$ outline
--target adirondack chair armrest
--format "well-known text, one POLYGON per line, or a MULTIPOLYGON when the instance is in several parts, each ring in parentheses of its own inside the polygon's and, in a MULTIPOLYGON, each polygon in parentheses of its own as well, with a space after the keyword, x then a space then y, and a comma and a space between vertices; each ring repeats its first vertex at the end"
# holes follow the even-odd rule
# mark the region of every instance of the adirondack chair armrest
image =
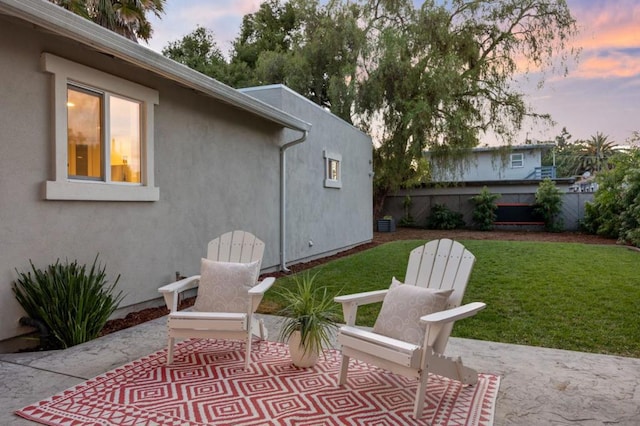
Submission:
POLYGON ((275 281, 275 277, 266 277, 260 282, 255 286, 248 290, 249 295, 251 296, 258 295, 262 295, 273 285, 275 281))
POLYGON ((486 304, 481 302, 472 302, 458 307, 438 312, 423 316, 420 318, 421 322, 431 325, 443 324, 472 316, 486 307, 486 304))
POLYGON ((163 294, 167 308, 172 312, 177 311, 178 298, 178 294, 187 290, 199 287, 200 275, 194 275, 161 287, 157 290, 163 294))
POLYGON ((358 293, 346 295, 338 296, 337 295, 334 299, 335 302, 343 304, 352 304, 361 305, 374 303, 383 301, 388 291, 389 290, 380 290, 358 293))
POLYGON ((334 298, 335 302, 342 304, 343 315, 345 323, 349 326, 354 326, 356 321, 357 311, 359 305, 372 304, 370 303, 382 302, 388 291, 389 290, 379 290, 339 296, 334 298))

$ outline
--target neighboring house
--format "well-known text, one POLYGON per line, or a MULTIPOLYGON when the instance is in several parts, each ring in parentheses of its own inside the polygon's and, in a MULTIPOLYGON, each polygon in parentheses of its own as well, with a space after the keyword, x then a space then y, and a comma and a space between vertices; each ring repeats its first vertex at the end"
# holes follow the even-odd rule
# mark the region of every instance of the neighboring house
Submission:
POLYGON ((554 167, 542 167, 542 158, 545 151, 552 148, 554 144, 532 144, 507 147, 485 147, 473 149, 469 155, 460 159, 436 159, 427 154, 432 166, 432 182, 480 182, 537 180, 556 177, 554 167))
POLYGON ((17 323, 24 314, 11 291, 17 270, 27 272, 30 260, 41 269, 61 258, 90 264, 98 253, 110 280, 121 274, 118 286, 127 296, 121 306, 137 307, 159 303, 158 287, 174 280, 177 271, 183 275, 197 274, 209 240, 235 228, 251 232, 267 243, 263 264, 264 272, 286 269, 288 265, 335 253, 372 240, 372 153, 370 137, 283 86, 235 90, 43 0, 0 0, 0 287, 0 341, 30 331, 17 323))

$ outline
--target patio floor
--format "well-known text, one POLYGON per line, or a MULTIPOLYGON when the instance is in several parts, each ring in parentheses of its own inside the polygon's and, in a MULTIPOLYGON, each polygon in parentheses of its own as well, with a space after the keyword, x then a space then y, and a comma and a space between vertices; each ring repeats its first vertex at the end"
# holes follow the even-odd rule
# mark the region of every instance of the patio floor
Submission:
MULTIPOLYGON (((449 354, 461 356, 466 364, 482 372, 502 375, 496 410, 495 425, 605 425, 640 426, 640 359, 601 355, 473 340, 451 338, 447 350, 449 354)), ((0 354, 0 425, 30 425, 35 424, 12 414, 15 410, 38 401, 119 366, 164 348, 166 344, 165 317, 141 325, 114 333, 88 343, 62 351, 7 354, 0 354)), ((263 316, 272 339, 277 338, 280 322, 279 317, 263 316)))

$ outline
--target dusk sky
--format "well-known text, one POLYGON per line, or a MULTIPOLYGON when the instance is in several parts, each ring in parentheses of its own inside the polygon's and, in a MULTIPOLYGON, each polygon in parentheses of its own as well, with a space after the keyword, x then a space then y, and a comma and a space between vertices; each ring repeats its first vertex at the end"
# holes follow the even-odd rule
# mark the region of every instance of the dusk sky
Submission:
MULTIPOLYGON (((513 141, 514 146, 524 142, 524 137, 540 140, 552 140, 565 126, 574 139, 587 139, 598 132, 608 136, 610 140, 622 144, 634 131, 640 131, 640 0, 568 0, 569 7, 577 20, 580 32, 573 45, 582 49, 578 62, 569 64, 569 76, 553 75, 548 77, 543 90, 531 89, 523 90, 527 95, 527 99, 537 112, 550 114, 557 124, 554 128, 528 128, 523 130, 522 141, 513 141)), ((255 12, 262 1, 253 0, 166 0, 166 14, 160 20, 152 19, 154 33, 148 47, 160 52, 170 41, 177 41, 200 25, 213 31, 218 45, 225 54, 230 50, 231 42, 236 38, 244 15, 255 12)))

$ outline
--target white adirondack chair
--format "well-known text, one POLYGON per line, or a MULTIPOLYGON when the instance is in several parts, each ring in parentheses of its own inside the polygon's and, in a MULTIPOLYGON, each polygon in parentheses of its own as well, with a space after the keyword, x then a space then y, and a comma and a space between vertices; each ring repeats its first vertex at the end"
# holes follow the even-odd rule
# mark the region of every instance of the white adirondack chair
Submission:
POLYGON ((339 328, 338 341, 342 347, 342 357, 338 381, 338 385, 345 385, 347 378, 349 361, 352 357, 407 377, 417 377, 418 383, 414 406, 414 416, 420 419, 423 410, 428 373, 432 373, 454 379, 467 384, 477 384, 477 372, 463 365, 461 359, 444 356, 444 351, 455 321, 473 315, 486 307, 485 303, 475 302, 460 306, 475 258, 462 244, 448 239, 431 241, 411 251, 404 284, 435 289, 453 289, 446 310, 423 316, 419 319, 426 327, 421 345, 407 342, 355 327, 358 306, 383 301, 389 289, 335 297, 335 301, 342 304, 346 325, 339 328))
MULTIPOLYGON (((170 311, 168 318, 168 354, 167 363, 172 364, 175 338, 216 338, 245 340, 246 344, 245 359, 245 368, 249 368, 252 337, 254 335, 266 340, 266 330, 262 321, 254 318, 254 314, 265 292, 273 285, 275 278, 269 276, 247 291, 247 310, 243 312, 200 312, 195 310, 189 311, 178 311, 179 294, 187 290, 197 288, 199 284, 201 276, 195 275, 164 286, 158 290, 163 294, 167 306, 170 311)), ((207 259, 220 262, 230 262, 246 264, 253 262, 258 262, 257 271, 259 271, 265 247, 264 243, 249 232, 239 231, 231 231, 211 241, 208 245, 207 259)))

